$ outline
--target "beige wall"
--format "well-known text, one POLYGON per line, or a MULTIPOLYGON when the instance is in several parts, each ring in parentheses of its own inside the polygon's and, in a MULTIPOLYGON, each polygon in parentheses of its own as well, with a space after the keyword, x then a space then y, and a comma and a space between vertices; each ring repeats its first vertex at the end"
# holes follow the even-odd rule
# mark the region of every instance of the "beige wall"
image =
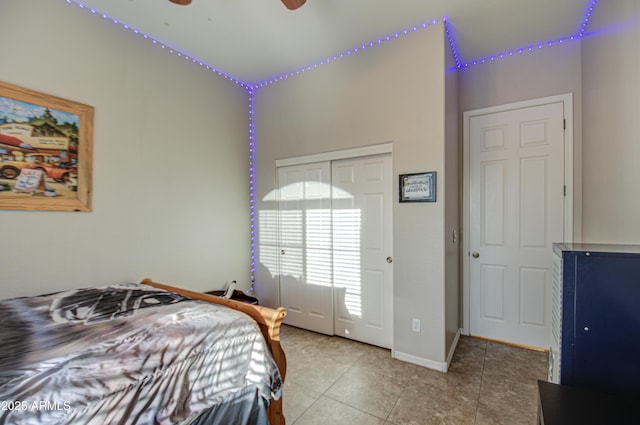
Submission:
POLYGON ((584 117, 583 161, 583 241, 588 242, 640 244, 640 162, 640 3, 636 0, 610 0, 599 2, 590 27, 594 34, 582 41, 584 117))
POLYGON ((493 62, 472 66, 460 72, 460 110, 466 111, 532 99, 568 93, 573 93, 574 126, 573 131, 574 159, 574 205, 573 226, 574 240, 579 241, 581 236, 582 218, 581 208, 582 198, 581 180, 582 176, 582 65, 580 41, 572 41, 545 48, 533 52, 509 57, 493 62))
MULTIPOLYGON (((247 97, 244 89, 156 48, 152 44, 65 2, 46 0, 3 0, 0 16, 0 80, 95 106, 94 211, 90 213, 0 211, 0 237, 4 247, 0 262, 0 284, 2 298, 93 284, 138 280, 146 276, 199 289, 219 288, 235 278, 246 288, 249 271, 248 155, 247 148, 247 97)), ((257 91, 258 214, 271 212, 274 206, 264 199, 275 189, 275 159, 389 142, 393 143, 394 175, 431 170, 438 172, 438 202, 434 204, 399 204, 394 186, 394 349, 420 358, 443 362, 456 329, 455 247, 451 239, 457 221, 452 217, 460 174, 454 171, 456 153, 454 116, 459 112, 567 92, 574 95, 575 196, 574 235, 588 242, 640 243, 640 197, 635 183, 640 180, 637 124, 640 107, 638 6, 637 0, 600 1, 590 28, 603 31, 579 41, 469 68, 456 74, 444 74, 445 40, 441 24, 257 91), (421 319, 422 333, 411 333, 411 318, 421 319), (451 94, 458 84, 458 104, 451 94)), ((258 267, 258 289, 262 304, 273 305, 276 300, 276 282, 265 255, 258 267)), ((269 229, 260 229, 261 236, 270 237, 269 229)))
POLYGON ((640 3, 635 0, 603 0, 598 3, 589 26, 589 32, 582 40, 545 48, 535 52, 469 68, 460 73, 461 110, 470 110, 528 99, 573 92, 574 109, 574 241, 636 244, 640 243, 640 197, 636 182, 640 180, 640 168, 635 164, 640 156, 638 138, 638 117, 640 113, 640 79, 637 71, 640 67, 640 56, 637 52, 640 44, 640 3))
POLYGON ((0 289, 2 298, 90 285, 139 280, 146 277, 199 289, 219 288, 234 278, 246 285, 249 279, 248 172, 247 95, 244 89, 197 66, 169 54, 144 39, 63 1, 39 0, 3 0, 0 15, 0 80, 87 104, 95 107, 93 213, 29 211, 0 211, 0 239, 3 247, 0 259, 0 289))
POLYGON ((461 315, 461 302, 460 261, 461 191, 462 150, 461 143, 458 79, 459 72, 452 70, 454 65, 450 50, 446 48, 448 60, 445 78, 446 89, 445 104, 445 174, 446 178, 445 199, 444 245, 445 255, 445 322, 447 355, 452 355, 451 350, 454 346, 455 338, 462 324, 461 315))
MULTIPOLYGON (((445 97, 444 76, 445 43, 443 26, 439 24, 397 40, 257 90, 257 128, 258 200, 264 200, 275 188, 275 160, 284 158, 392 142, 394 180, 401 174, 425 171, 438 171, 438 203, 398 203, 398 187, 394 185, 393 231, 394 235, 394 350, 416 357, 441 362, 445 361, 444 290, 444 190, 446 178, 444 171, 444 101, 445 97), (422 331, 418 334, 411 331, 412 318, 421 319, 422 331)), ((277 294, 275 270, 269 267, 270 258, 267 251, 261 251, 258 278, 261 299, 274 300, 277 294)), ((258 201, 259 214, 267 214, 275 209, 275 203, 258 201)), ((264 227, 258 232, 264 240, 275 237, 264 227)))

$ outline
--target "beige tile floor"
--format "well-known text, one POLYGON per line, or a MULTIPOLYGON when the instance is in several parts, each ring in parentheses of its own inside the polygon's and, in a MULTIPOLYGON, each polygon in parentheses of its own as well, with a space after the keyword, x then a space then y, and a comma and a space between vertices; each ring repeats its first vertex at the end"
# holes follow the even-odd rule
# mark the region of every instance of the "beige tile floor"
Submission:
POLYGON ((366 425, 428 425, 437 424, 504 425, 536 424, 537 379, 546 379, 548 356, 544 353, 468 337, 461 337, 448 373, 443 373, 390 358, 391 351, 337 337, 330 337, 288 326, 282 328, 282 344, 287 356, 287 373, 284 389, 284 412, 288 425, 325 425, 329 424, 366 425))

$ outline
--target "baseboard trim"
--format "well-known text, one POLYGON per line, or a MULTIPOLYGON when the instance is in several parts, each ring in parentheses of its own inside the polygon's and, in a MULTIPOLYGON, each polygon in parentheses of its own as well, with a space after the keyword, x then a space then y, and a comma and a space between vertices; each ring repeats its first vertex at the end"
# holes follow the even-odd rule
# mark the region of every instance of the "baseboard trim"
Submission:
POLYGON ((446 372, 451 364, 458 343, 462 332, 462 328, 459 328, 454 338, 454 340, 449 350, 448 357, 447 355, 446 365, 447 369, 444 371, 446 372))
POLYGON ((396 359, 421 366, 441 372, 447 372, 453 358, 453 356, 461 335, 461 329, 458 330, 448 354, 446 362, 440 362, 420 357, 410 354, 395 350, 392 351, 392 357, 396 359))
POLYGON ((523 344, 512 342, 486 337, 474 335, 469 334, 470 337, 487 341, 511 346, 539 352, 549 352, 549 348, 546 348, 535 346, 523 344))
POLYGON ((438 371, 443 372, 447 372, 447 364, 444 362, 439 362, 409 354, 394 350, 393 357, 399 360, 414 364, 438 371))

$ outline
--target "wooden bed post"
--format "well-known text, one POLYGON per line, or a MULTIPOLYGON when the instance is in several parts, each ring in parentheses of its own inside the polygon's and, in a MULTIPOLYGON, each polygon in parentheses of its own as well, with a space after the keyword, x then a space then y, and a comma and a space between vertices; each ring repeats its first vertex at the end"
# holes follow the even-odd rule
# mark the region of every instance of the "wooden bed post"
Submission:
MULTIPOLYGON (((280 343, 280 329, 283 319, 287 316, 287 311, 282 306, 276 309, 244 303, 237 301, 213 295, 198 292, 155 282, 149 278, 142 280, 141 284, 147 285, 175 293, 189 298, 226 306, 244 313, 248 315, 257 322, 279 370, 284 385, 286 374, 286 357, 280 343)), ((267 412, 270 425, 285 425, 285 419, 282 410, 282 400, 284 396, 284 390, 279 400, 271 400, 267 412)))

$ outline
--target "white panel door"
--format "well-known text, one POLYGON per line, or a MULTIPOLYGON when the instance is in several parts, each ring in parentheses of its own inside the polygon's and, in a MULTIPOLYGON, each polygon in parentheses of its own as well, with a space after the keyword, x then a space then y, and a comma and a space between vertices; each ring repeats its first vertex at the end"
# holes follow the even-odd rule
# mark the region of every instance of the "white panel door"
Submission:
POLYGON ((392 286, 392 184, 391 155, 369 157, 336 161, 332 163, 333 209, 333 241, 335 334, 381 347, 392 348, 392 305, 393 301, 392 286))
POLYGON ((333 292, 331 201, 331 170, 329 162, 323 162, 278 168, 279 190, 279 228, 281 253, 280 260, 280 303, 289 311, 284 323, 329 335, 333 334, 333 292))
POLYGON ((562 102, 535 106, 471 117, 469 124, 469 152, 470 228, 469 237, 470 271, 469 275, 470 305, 470 334, 478 336, 532 346, 548 348, 550 331, 551 243, 564 240, 564 115, 562 102))

